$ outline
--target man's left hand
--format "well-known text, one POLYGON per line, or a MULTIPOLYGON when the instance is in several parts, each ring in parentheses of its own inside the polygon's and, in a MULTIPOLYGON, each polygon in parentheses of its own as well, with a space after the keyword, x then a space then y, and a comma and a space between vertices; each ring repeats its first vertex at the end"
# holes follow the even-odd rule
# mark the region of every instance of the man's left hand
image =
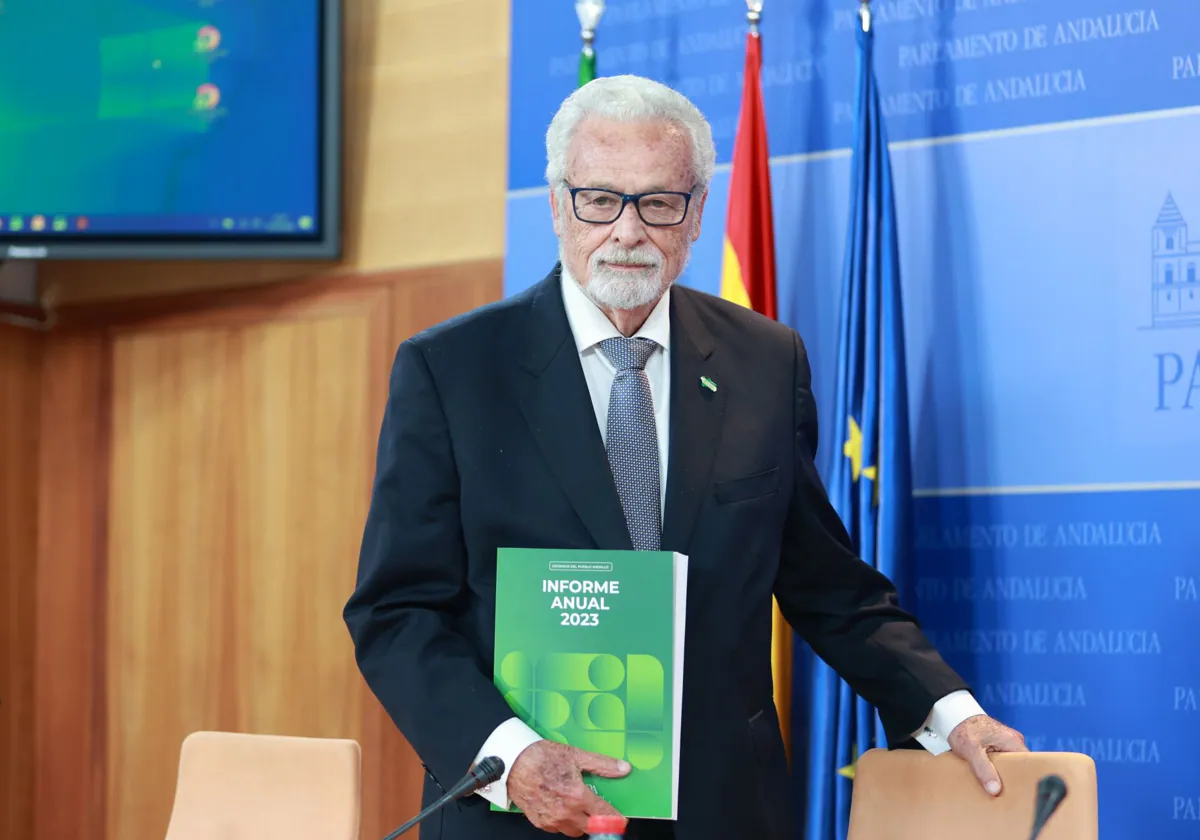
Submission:
POLYGON ((976 715, 965 720, 955 727, 949 736, 948 742, 952 752, 969 764, 985 791, 994 796, 1002 792, 999 775, 990 757, 992 752, 1029 752, 1022 734, 985 715, 976 715))

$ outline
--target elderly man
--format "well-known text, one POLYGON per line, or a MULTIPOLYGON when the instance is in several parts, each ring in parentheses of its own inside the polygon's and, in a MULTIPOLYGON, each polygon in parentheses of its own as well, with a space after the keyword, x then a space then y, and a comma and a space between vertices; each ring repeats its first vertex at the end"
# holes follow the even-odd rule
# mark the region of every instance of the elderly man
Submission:
POLYGON ((799 635, 880 712, 891 744, 954 750, 992 793, 1000 786, 987 752, 1026 749, 1021 735, 986 716, 898 602, 890 582, 855 556, 813 466, 818 424, 804 344, 794 330, 740 307, 675 284, 699 233, 715 155, 709 124, 684 96, 645 78, 622 76, 593 80, 566 98, 546 133, 547 182, 560 259, 548 276, 527 291, 428 330, 401 345, 395 360, 357 586, 344 611, 365 679, 427 767, 425 801, 437 796, 483 755, 499 755, 507 764, 504 779, 442 811, 421 833, 432 840, 581 836, 589 814, 613 811, 585 785, 585 774, 620 776, 630 772, 626 763, 542 739, 516 717, 492 683, 496 551, 499 546, 671 550, 690 556, 678 820, 631 822, 629 837, 686 840, 791 840, 795 837, 785 754, 773 703, 770 648, 772 594, 799 635), (487 801, 520 806, 522 815, 492 812, 487 801))

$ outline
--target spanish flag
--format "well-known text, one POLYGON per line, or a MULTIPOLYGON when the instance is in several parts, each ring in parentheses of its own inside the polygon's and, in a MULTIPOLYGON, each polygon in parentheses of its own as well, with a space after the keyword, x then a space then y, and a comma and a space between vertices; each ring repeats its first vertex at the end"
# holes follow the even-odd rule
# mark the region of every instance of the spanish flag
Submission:
POLYGON ((753 30, 747 37, 742 101, 732 163, 722 270, 721 297, 746 306, 771 318, 777 318, 774 247, 768 145, 760 77, 762 57, 760 36, 753 30))
MULTIPOLYGON (((748 307, 770 318, 777 318, 776 297, 775 257, 767 134, 762 96, 761 79, 762 50, 760 36, 755 25, 747 36, 742 99, 732 164, 722 266, 721 297, 748 307)), ((792 628, 784 621, 777 604, 773 606, 772 662, 775 703, 783 731, 784 743, 790 748, 790 720, 792 673, 792 628)))

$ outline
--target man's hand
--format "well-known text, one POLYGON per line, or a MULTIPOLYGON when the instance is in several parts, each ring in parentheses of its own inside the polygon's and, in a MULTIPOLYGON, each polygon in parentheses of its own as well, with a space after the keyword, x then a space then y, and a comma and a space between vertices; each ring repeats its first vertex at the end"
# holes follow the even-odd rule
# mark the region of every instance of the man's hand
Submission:
POLYGON ((948 742, 952 752, 968 763, 981 784, 988 793, 996 797, 1001 791, 1000 778, 990 757, 991 752, 1028 752, 1027 745, 1022 734, 985 715, 977 715, 962 721, 949 735, 948 742))
POLYGON ((589 814, 619 814, 615 808, 588 788, 582 779, 581 772, 611 778, 619 778, 628 774, 631 768, 626 762, 543 739, 533 744, 520 753, 509 773, 507 784, 509 797, 535 826, 544 831, 560 833, 570 837, 580 837, 585 833, 589 814))

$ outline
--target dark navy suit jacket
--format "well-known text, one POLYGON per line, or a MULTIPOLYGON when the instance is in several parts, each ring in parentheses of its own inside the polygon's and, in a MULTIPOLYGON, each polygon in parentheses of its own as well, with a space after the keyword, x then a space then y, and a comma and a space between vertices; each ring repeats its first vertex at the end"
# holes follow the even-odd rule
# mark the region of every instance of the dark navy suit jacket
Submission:
MULTIPOLYGON (((772 593, 798 634, 881 713, 891 744, 905 742, 921 727, 937 699, 966 685, 939 656, 898 601, 890 582, 856 557, 814 467, 818 420, 804 345, 794 330, 726 301, 678 285, 671 291, 671 423, 662 547, 690 556, 677 840, 793 840, 793 804, 784 749, 772 697, 771 648, 772 593), (715 392, 699 384, 703 375, 718 383, 715 392)), ((426 801, 462 777, 489 734, 513 713, 492 683, 495 559, 498 546, 630 549, 630 540, 563 304, 558 268, 527 291, 436 326, 403 343, 395 356, 356 588, 344 610, 360 668, 369 686, 427 767, 426 801)), ((428 840, 527 839, 547 836, 519 815, 494 813, 480 796, 469 796, 428 822, 421 835, 428 840)))

